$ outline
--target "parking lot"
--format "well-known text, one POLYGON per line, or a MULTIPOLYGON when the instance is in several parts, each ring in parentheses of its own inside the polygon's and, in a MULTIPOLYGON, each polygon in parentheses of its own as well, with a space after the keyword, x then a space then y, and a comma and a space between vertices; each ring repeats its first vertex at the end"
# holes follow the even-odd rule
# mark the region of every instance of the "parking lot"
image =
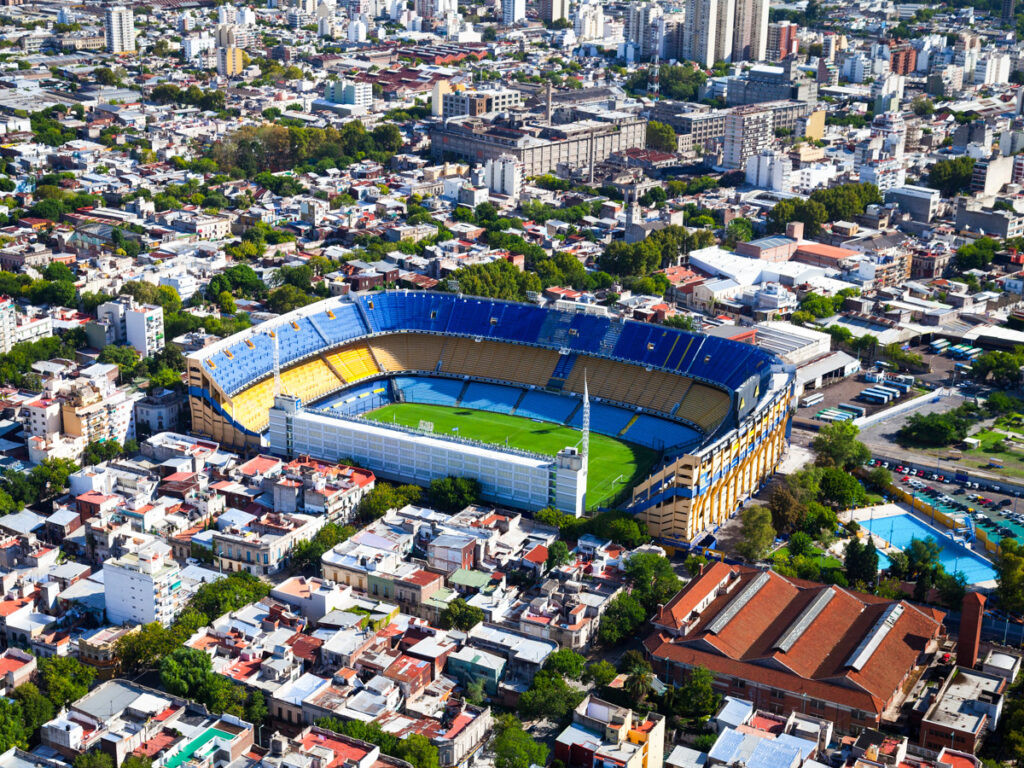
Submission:
POLYGON ((948 514, 965 518, 969 515, 975 524, 985 530, 990 539, 1014 538, 1024 543, 1024 503, 1019 503, 1020 491, 998 485, 986 486, 973 480, 957 481, 954 474, 947 474, 941 470, 914 469, 891 462, 872 460, 877 464, 883 466, 888 463, 896 483, 910 492, 927 500, 929 504, 948 514))

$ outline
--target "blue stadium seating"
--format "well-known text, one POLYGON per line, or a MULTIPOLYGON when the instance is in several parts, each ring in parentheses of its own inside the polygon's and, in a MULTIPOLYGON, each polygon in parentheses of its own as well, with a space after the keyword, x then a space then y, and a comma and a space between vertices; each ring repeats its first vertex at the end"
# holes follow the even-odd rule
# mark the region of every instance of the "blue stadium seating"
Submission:
POLYGON ((354 304, 340 304, 330 310, 332 317, 325 312, 315 314, 310 316, 310 322, 327 346, 335 346, 346 341, 366 334, 369 330, 354 304))
POLYGON ((577 407, 578 399, 572 397, 556 395, 537 391, 529 391, 524 397, 516 410, 516 415, 526 418, 538 419, 558 423, 563 423, 577 407))
POLYGON ((667 450, 680 446, 698 443, 702 437, 698 432, 676 423, 646 414, 639 414, 634 422, 620 439, 660 450, 667 450))
POLYGON ((396 385, 401 391, 406 402, 437 405, 455 406, 465 383, 460 380, 437 378, 415 377, 396 377, 394 381, 396 385))
MULTIPOLYGON (((600 403, 591 403, 591 431, 616 437, 628 423, 634 414, 630 411, 625 409, 600 403)), ((582 427, 582 409, 577 409, 568 425, 578 429, 582 427)))
POLYGON ((349 416, 358 415, 384 406, 391 402, 386 382, 377 381, 367 383, 357 384, 316 404, 315 408, 326 409, 332 413, 349 416))
POLYGON ((485 383, 472 382, 467 387, 459 403, 462 407, 506 414, 511 413, 522 392, 522 388, 485 383))

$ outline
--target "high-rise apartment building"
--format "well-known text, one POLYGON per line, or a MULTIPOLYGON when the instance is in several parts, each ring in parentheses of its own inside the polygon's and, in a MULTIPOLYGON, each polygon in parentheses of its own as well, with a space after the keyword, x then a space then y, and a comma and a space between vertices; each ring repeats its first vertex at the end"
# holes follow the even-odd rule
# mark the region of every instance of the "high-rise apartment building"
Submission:
POLYGON ((769 62, 783 61, 787 56, 798 54, 798 37, 799 25, 789 21, 781 21, 768 24, 767 29, 767 39, 764 59, 769 62))
POLYGON ((574 29, 577 39, 580 43, 604 39, 604 18, 603 7, 599 0, 587 0, 579 5, 575 13, 574 29))
POLYGON ((525 0, 502 0, 502 21, 505 26, 512 26, 526 19, 526 11, 525 0))
POLYGON ((660 5, 650 2, 631 4, 626 19, 624 36, 627 42, 633 45, 637 57, 643 59, 652 58, 656 53, 660 55, 659 21, 664 14, 664 10, 660 5))
POLYGON ((741 61, 762 61, 766 58, 769 12, 769 0, 735 0, 734 23, 731 60, 736 62, 741 61))
POLYGON ((232 46, 220 47, 217 50, 217 72, 219 76, 228 78, 240 75, 244 68, 244 59, 242 49, 232 46))
POLYGON ((552 23, 564 19, 568 19, 570 3, 570 0, 541 0, 540 9, 540 17, 542 21, 552 23))
POLYGON ((747 159, 771 147, 774 135, 774 121, 772 112, 757 105, 750 105, 734 109, 726 116, 723 152, 723 166, 729 169, 745 169, 747 159))
POLYGON ((171 548, 163 542, 155 541, 140 548, 138 552, 125 554, 105 561, 103 569, 107 619, 112 624, 136 623, 143 624, 157 622, 168 627, 180 608, 178 596, 181 587, 180 568, 172 556, 171 548))
POLYGON ((106 48, 107 52, 117 54, 134 53, 136 49, 133 10, 120 6, 110 6, 106 8, 105 23, 106 48))
POLYGON ((716 61, 731 61, 736 5, 735 0, 685 0, 685 19, 682 40, 682 57, 694 61, 704 67, 712 67, 716 61))

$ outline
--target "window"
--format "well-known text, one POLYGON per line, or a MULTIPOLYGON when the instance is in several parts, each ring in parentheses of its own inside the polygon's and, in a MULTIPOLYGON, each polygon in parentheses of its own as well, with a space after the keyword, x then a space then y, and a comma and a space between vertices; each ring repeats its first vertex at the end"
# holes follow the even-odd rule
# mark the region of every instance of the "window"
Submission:
POLYGON ((771 698, 781 699, 785 699, 785 694, 782 690, 776 689, 771 689, 771 698))
POLYGON ((746 687, 746 681, 738 678, 733 678, 732 683, 732 688, 743 689, 746 687))

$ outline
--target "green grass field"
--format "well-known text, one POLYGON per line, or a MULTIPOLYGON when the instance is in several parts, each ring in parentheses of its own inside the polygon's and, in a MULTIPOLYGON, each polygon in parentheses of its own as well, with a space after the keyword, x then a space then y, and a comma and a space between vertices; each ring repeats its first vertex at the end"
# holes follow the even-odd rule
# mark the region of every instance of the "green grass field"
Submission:
MULTIPOLYGON (((552 456, 564 447, 577 445, 580 439, 580 431, 566 426, 510 415, 450 406, 398 403, 364 414, 367 419, 417 428, 422 420, 434 423, 433 432, 440 435, 455 434, 463 438, 501 446, 506 446, 552 456), (458 433, 453 433, 453 427, 458 427, 458 433)), ((587 496, 588 506, 594 507, 611 505, 621 493, 647 475, 657 459, 656 452, 646 447, 627 443, 608 436, 591 433, 587 496)))

